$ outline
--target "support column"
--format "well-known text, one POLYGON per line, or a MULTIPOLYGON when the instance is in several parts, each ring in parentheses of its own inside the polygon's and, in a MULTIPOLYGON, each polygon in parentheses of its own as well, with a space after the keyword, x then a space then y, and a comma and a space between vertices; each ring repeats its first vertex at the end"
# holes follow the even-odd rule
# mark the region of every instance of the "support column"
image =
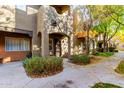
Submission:
POLYGON ((68 37, 68 58, 70 58, 71 46, 70 37, 68 37))
POLYGON ((84 46, 83 48, 83 42, 81 42, 81 52, 83 55, 83 50, 84 46))
POLYGON ((42 33, 42 56, 49 56, 49 36, 47 32, 46 30, 45 32, 45 28, 42 33))
POLYGON ((40 42, 40 56, 42 56, 42 35, 41 33, 40 42))
POLYGON ((42 34, 41 39, 41 44, 42 48, 41 46, 41 52, 40 50, 41 53, 39 54, 43 54, 40 56, 48 56, 49 54, 49 36, 47 32, 46 21, 47 19, 45 15, 46 15, 45 12, 45 6, 40 6, 37 16, 38 17, 37 20, 37 32, 41 32, 41 36, 42 34))
MULTIPOLYGON (((36 56, 39 56, 40 54, 40 50, 38 44, 39 42, 36 28, 36 24, 34 27, 32 39, 32 54, 36 56)), ((34 20, 35 24, 37 23, 35 21, 37 20, 34 20)))

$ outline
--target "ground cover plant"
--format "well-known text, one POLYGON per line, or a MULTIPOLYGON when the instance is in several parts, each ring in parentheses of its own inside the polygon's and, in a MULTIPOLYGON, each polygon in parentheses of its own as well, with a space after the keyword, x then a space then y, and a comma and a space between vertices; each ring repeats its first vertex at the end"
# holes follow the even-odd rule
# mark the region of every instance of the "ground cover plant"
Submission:
POLYGON ((61 72, 63 69, 63 64, 62 60, 63 62, 62 58, 53 56, 45 57, 35 57, 37 56, 34 57, 25 59, 23 63, 23 67, 24 67, 26 72, 28 76, 33 77, 44 77, 48 76, 61 72))
POLYGON ((124 60, 122 60, 119 64, 115 70, 117 73, 124 74, 124 60))
POLYGON ((102 56, 107 57, 114 55, 114 52, 98 52, 94 55, 98 56, 102 56))
POLYGON ((104 83, 100 82, 98 83, 97 83, 93 86, 91 87, 94 88, 122 88, 120 86, 108 83, 104 83))
POLYGON ((72 55, 71 57, 72 63, 73 63, 81 65, 85 65, 90 63, 90 57, 87 55, 72 55))

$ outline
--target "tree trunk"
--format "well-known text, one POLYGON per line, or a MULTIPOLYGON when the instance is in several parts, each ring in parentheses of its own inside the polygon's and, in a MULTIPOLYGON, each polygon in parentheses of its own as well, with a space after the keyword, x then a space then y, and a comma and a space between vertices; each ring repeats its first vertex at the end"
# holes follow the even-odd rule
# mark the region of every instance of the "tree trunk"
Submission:
POLYGON ((88 56, 89 52, 89 45, 90 47, 89 40, 89 30, 87 30, 87 34, 86 43, 86 53, 88 56))
POLYGON ((106 52, 106 33, 104 33, 103 36, 103 52, 106 52))
MULTIPOLYGON (((110 42, 106 41, 106 51, 109 52, 109 43, 110 42)), ((109 37, 107 34, 107 41, 109 37)))
POLYGON ((101 40, 100 37, 100 32, 96 40, 97 42, 97 46, 98 52, 100 49, 98 42, 101 40))
POLYGON ((107 41, 106 44, 106 52, 109 52, 109 45, 107 41))
POLYGON ((92 52, 94 55, 95 51, 95 42, 96 41, 92 40, 92 45, 93 43, 92 48, 93 48, 92 52))

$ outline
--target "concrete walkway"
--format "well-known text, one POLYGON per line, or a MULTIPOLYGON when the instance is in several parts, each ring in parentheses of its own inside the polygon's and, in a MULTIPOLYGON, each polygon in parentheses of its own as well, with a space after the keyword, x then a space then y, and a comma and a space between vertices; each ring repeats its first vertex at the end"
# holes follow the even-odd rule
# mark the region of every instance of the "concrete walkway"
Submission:
POLYGON ((124 87, 124 75, 120 75, 115 72, 114 70, 118 64, 119 64, 120 60, 124 59, 124 52, 118 52, 120 53, 116 53, 115 55, 104 60, 102 60, 98 63, 85 66, 81 66, 75 65, 66 61, 69 61, 66 59, 64 59, 64 68, 63 72, 60 73, 56 75, 45 78, 35 78, 35 79, 28 77, 27 76, 24 70, 21 62, 17 62, 5 64, 1 64, 0 67, 0 87, 11 87, 15 88, 16 87, 20 88, 24 87, 37 88, 48 88, 63 87, 83 88, 84 86, 84 88, 93 86, 95 83, 100 82, 104 82, 116 84, 121 86, 124 87))

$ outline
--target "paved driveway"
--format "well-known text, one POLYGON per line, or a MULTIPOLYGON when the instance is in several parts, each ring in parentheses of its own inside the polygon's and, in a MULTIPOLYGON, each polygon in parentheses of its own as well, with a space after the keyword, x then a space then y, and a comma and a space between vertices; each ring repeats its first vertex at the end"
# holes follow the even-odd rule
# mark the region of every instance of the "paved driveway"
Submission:
POLYGON ((114 56, 107 58, 109 59, 102 60, 98 63, 97 64, 93 64, 86 66, 80 66, 69 63, 67 59, 64 59, 64 68, 63 72, 60 73, 56 75, 45 78, 39 78, 35 79, 28 77, 27 76, 24 70, 21 62, 16 62, 5 64, 1 64, 0 67, 0 87, 14 87, 12 88, 19 87, 17 88, 24 87, 28 87, 33 88, 33 87, 37 88, 50 87, 50 88, 57 87, 75 87, 73 88, 91 87, 94 83, 101 82, 106 82, 116 84, 121 86, 124 87, 124 76, 122 75, 120 75, 114 72, 114 70, 118 64, 120 60, 122 60, 124 57, 124 52, 118 52, 120 53, 116 53, 114 56))

